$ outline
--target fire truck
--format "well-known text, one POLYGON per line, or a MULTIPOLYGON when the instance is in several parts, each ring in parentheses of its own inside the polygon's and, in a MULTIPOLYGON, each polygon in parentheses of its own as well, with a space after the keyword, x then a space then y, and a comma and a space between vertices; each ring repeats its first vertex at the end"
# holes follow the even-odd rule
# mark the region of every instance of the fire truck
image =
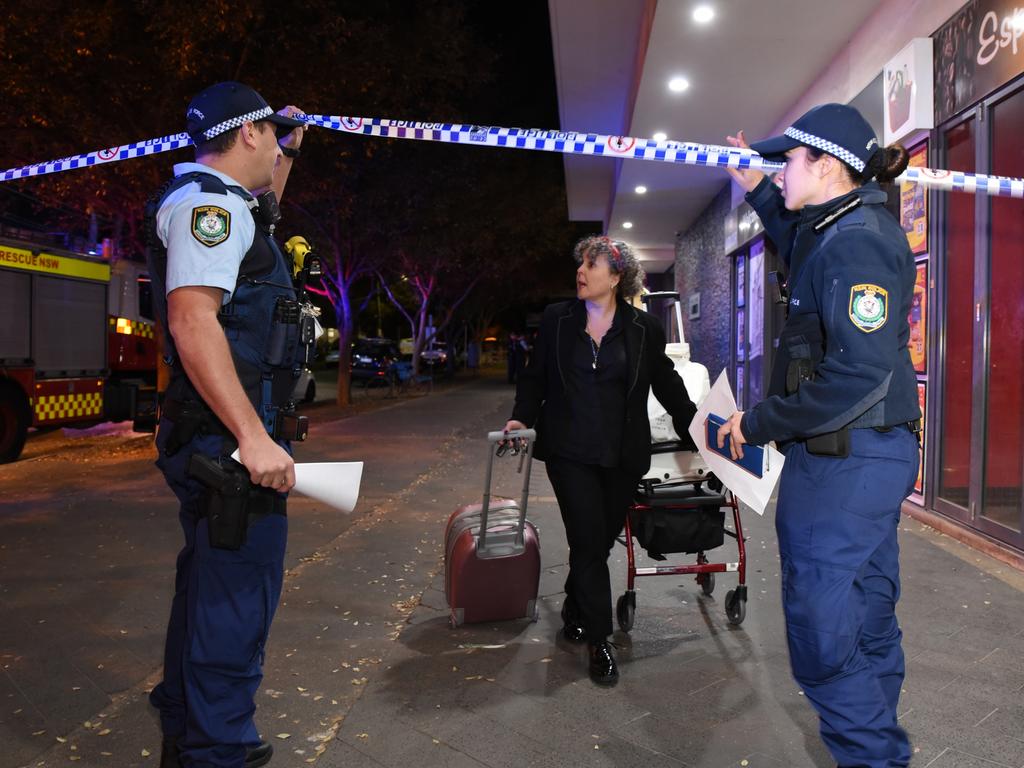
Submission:
POLYGON ((20 240, 0 237, 0 464, 19 457, 29 429, 133 419, 137 429, 155 423, 158 350, 148 273, 143 264, 120 259, 112 264, 104 259, 20 240))

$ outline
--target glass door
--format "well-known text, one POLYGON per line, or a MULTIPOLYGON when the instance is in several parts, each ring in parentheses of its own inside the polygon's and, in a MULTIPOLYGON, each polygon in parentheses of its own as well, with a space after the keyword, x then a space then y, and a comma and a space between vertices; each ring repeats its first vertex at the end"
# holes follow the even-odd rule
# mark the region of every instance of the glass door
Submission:
MULTIPOLYGON (((979 527, 1002 540, 1022 546, 1022 476, 1024 472, 1024 299, 1024 208, 1020 199, 992 198, 989 202, 988 253, 988 307, 987 342, 988 363, 985 370, 984 447, 984 470, 979 527)), ((989 104, 988 116, 990 172, 997 175, 1024 177, 1024 87, 996 96, 989 104)))
MULTIPOLYGON (((942 232, 945 252, 943 282, 945 318, 942 348, 941 398, 939 408, 942 428, 938 435, 936 490, 935 508, 964 521, 970 520, 970 495, 975 342, 975 195, 945 192, 941 199, 944 211, 942 232)), ((976 167, 976 119, 972 116, 942 132, 945 164, 941 167, 973 172, 976 167)))
MULTIPOLYGON (((942 275, 939 399, 935 409, 941 420, 935 447, 934 508, 1014 547, 1024 549, 1024 503, 1021 496, 1024 477, 1024 250, 1024 212, 1020 200, 959 193, 942 193, 944 215, 940 230, 944 256, 937 264, 942 275)), ((990 97, 970 115, 939 130, 945 168, 1017 177, 1024 175, 1024 78, 990 97)))

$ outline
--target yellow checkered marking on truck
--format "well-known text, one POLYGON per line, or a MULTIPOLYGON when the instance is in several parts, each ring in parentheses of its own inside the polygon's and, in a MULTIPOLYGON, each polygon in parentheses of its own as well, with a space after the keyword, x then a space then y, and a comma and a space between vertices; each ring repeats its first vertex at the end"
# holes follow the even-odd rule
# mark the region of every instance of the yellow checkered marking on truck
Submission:
POLYGON ((120 333, 126 335, 132 335, 147 339, 151 339, 155 338, 155 324, 142 321, 136 321, 125 318, 116 318, 109 315, 108 320, 110 332, 120 333))
POLYGON ((34 398, 34 408, 36 416, 38 422, 52 421, 71 418, 98 416, 102 414, 103 402, 103 392, 90 392, 77 394, 45 395, 34 398))

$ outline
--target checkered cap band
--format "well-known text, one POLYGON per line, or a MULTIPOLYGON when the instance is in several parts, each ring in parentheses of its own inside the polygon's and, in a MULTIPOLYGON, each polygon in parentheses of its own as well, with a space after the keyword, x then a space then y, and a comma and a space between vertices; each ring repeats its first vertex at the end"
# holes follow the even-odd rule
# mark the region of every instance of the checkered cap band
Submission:
POLYGON ((806 145, 811 146, 833 155, 854 168, 858 173, 862 173, 865 167, 865 162, 849 151, 834 143, 822 138, 789 126, 784 132, 784 135, 806 145))
POLYGON ((261 109, 249 112, 239 116, 220 123, 203 132, 203 136, 208 140, 212 139, 221 134, 227 131, 241 126, 248 121, 255 121, 263 119, 273 114, 272 108, 268 106, 261 109))

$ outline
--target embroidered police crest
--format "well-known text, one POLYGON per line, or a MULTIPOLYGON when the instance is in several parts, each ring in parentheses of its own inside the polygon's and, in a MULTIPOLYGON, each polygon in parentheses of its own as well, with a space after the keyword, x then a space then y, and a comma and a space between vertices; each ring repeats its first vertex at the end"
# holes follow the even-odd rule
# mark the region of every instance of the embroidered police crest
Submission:
POLYGON ((888 292, 883 288, 873 284, 856 284, 851 287, 849 307, 849 316, 854 325, 862 331, 868 333, 878 330, 886 323, 888 315, 888 292))
POLYGON ((195 239, 205 246, 212 247, 217 245, 227 239, 230 233, 230 213, 221 207, 215 206, 200 206, 193 209, 192 218, 192 234, 195 239))

